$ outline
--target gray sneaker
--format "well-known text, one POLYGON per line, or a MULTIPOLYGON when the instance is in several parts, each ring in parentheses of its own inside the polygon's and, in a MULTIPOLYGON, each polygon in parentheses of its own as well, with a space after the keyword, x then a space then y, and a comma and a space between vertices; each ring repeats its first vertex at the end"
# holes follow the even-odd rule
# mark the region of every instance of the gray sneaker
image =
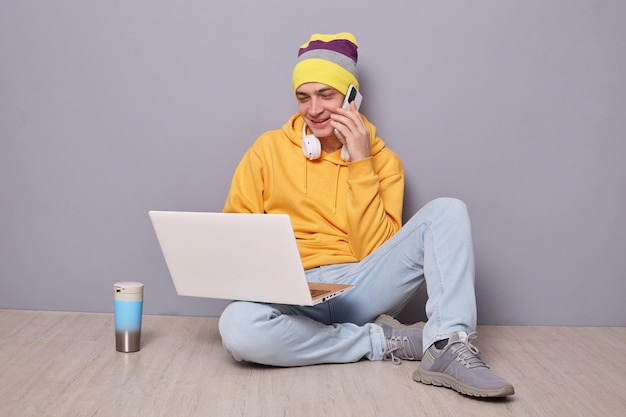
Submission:
POLYGON ((374 323, 382 327, 386 341, 386 346, 383 357, 384 360, 391 360, 393 364, 400 364, 402 360, 409 360, 418 361, 422 359, 423 352, 422 341, 422 330, 424 326, 424 322, 420 322, 410 325, 404 325, 390 315, 382 314, 376 319, 374 323))
POLYGON ((469 342, 477 337, 477 332, 472 332, 469 336, 464 332, 458 332, 450 337, 446 346, 440 350, 436 348, 434 344, 426 351, 419 367, 413 374, 413 379, 418 382, 451 388, 464 395, 479 397, 505 397, 514 394, 514 388, 509 382, 492 373, 488 366, 478 356, 478 349, 469 342))

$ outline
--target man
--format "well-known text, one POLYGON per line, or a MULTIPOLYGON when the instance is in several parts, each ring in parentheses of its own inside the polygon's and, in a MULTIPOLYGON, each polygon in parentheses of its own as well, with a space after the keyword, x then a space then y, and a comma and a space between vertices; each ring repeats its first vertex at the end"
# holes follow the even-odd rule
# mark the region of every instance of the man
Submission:
POLYGON ((237 360, 276 366, 300 366, 324 363, 344 363, 362 360, 422 360, 413 376, 414 380, 428 384, 449 386, 464 394, 485 397, 500 397, 514 394, 513 385, 493 374, 477 355, 478 351, 470 342, 475 336, 476 319, 473 252, 469 218, 465 205, 459 200, 447 198, 435 200, 426 205, 403 226, 401 222, 404 186, 404 171, 401 161, 377 135, 375 126, 359 113, 353 102, 348 110, 340 108, 349 85, 359 86, 357 75, 357 41, 350 32, 330 35, 315 34, 301 48, 292 75, 292 82, 299 109, 280 130, 269 131, 259 137, 244 156, 236 170, 224 208, 224 212, 265 213, 286 213, 290 215, 308 281, 355 284, 353 291, 314 307, 234 302, 227 307, 220 318, 219 327, 225 349, 237 360), (428 323, 404 326, 392 317, 401 311, 425 280, 429 297, 426 306, 428 323), (338 139, 335 128, 345 137, 345 146, 338 139))

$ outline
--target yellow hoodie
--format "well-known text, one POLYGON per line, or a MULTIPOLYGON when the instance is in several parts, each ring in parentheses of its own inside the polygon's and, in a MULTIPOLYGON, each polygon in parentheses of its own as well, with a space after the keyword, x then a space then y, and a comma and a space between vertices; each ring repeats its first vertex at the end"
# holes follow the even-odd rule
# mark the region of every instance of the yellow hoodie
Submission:
POLYGON ((299 114, 295 114, 280 130, 272 130, 261 135, 248 150, 236 169, 223 212, 258 213, 285 213, 289 215, 293 226, 304 268, 309 269, 317 266, 360 261, 397 232, 402 224, 402 210, 404 187, 404 172, 401 160, 376 134, 376 127, 362 116, 370 132, 370 143, 371 157, 355 162, 346 162, 341 159, 339 150, 330 154, 323 152, 319 159, 311 161, 304 156, 301 148, 303 120, 299 114))

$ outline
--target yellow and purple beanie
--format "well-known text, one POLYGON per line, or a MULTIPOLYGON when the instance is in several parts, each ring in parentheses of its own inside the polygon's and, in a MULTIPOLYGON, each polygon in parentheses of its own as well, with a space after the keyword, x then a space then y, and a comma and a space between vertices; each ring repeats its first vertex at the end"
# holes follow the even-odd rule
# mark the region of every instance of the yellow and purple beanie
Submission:
POLYGON ((326 84, 345 94, 350 84, 354 85, 359 89, 358 76, 356 65, 358 58, 357 50, 358 46, 356 39, 351 33, 343 32, 335 34, 315 34, 310 37, 309 41, 300 47, 298 55, 298 60, 292 72, 292 85, 294 92, 300 85, 310 82, 316 82, 326 84))

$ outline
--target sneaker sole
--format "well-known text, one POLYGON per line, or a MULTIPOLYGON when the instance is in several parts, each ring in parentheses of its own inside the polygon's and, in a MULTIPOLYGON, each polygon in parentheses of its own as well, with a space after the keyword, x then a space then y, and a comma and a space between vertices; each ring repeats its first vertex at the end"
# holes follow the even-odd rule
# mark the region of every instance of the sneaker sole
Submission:
POLYGON ((510 396, 514 394, 514 386, 508 385, 495 389, 488 390, 486 389, 479 389, 467 385, 446 374, 436 372, 432 372, 419 368, 413 372, 413 380, 424 384, 449 388, 454 390, 461 394, 469 396, 485 398, 494 398, 510 396))

